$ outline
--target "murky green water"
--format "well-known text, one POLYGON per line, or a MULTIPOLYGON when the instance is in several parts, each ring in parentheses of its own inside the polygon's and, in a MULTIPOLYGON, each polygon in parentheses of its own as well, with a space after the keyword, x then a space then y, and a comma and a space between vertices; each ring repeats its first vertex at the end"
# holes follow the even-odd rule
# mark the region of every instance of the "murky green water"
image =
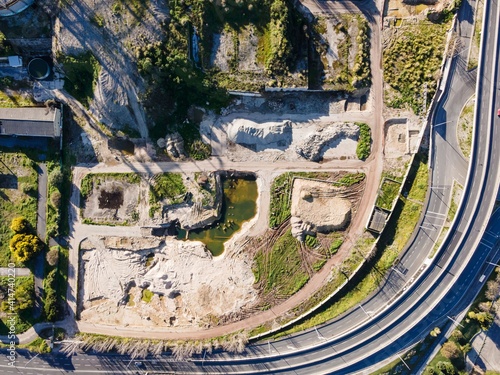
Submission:
MULTIPOLYGON (((240 229, 242 224, 252 218, 256 213, 257 185, 255 180, 240 179, 225 179, 223 183, 224 185, 224 201, 222 207, 221 219, 210 228, 205 229, 193 230, 189 231, 189 240, 198 240, 204 243, 214 256, 220 255, 224 250, 224 243, 236 232, 240 229)), ((185 240, 186 230, 178 230, 178 238, 185 240)))

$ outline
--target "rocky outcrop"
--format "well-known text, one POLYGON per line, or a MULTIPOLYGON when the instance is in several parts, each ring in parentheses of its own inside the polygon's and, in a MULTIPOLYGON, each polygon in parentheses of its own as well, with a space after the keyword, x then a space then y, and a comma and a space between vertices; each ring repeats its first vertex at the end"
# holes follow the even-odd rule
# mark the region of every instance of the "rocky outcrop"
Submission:
POLYGON ((303 143, 296 147, 297 154, 309 160, 316 162, 320 161, 322 159, 322 155, 326 148, 330 147, 336 141, 343 138, 347 138, 358 139, 359 127, 354 124, 333 124, 307 137, 303 143))
POLYGON ((250 147, 256 151, 261 151, 268 148, 275 148, 282 149, 288 147, 292 141, 292 122, 287 120, 280 123, 276 123, 272 122, 268 123, 256 123, 252 121, 242 119, 238 119, 230 124, 227 131, 228 140, 234 143, 250 147))
POLYGON ((184 148, 184 142, 182 137, 179 133, 175 132, 176 133, 167 134, 165 138, 159 138, 157 142, 158 147, 164 148, 171 157, 175 159, 182 159, 186 157, 186 154, 184 148))

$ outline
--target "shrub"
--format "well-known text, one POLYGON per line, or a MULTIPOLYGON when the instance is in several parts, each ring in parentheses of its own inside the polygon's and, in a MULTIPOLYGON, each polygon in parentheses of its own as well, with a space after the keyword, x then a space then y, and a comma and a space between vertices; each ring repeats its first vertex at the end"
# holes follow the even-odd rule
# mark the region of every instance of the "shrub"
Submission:
POLYGON ((50 198, 51 204, 56 208, 58 208, 60 206, 61 202, 61 198, 62 198, 61 194, 59 190, 55 190, 51 193, 50 198))
POLYGON ((12 219, 11 225, 10 227, 12 231, 18 234, 21 233, 26 233, 30 231, 31 229, 30 223, 23 217, 16 217, 12 219))
POLYGON ((460 358, 461 354, 461 352, 457 344, 451 341, 449 341, 444 344, 443 345, 441 349, 441 354, 448 359, 455 359, 460 358))
POLYGON ((43 309, 46 320, 50 321, 54 321, 57 316, 57 297, 55 289, 55 282, 56 268, 47 275, 43 282, 44 292, 44 304, 43 309))
POLYGON ((63 182, 63 174, 62 172, 59 168, 55 168, 49 175, 49 184, 53 186, 59 187, 62 182, 63 182))
POLYGON ((53 267, 58 263, 59 255, 59 250, 57 246, 53 246, 50 251, 47 253, 46 258, 48 264, 53 267))
POLYGON ((371 143, 371 132, 370 128, 367 124, 363 123, 356 123, 359 127, 360 132, 356 152, 357 156, 360 160, 364 160, 370 155, 371 143))
POLYGON ((10 249, 11 251, 19 262, 25 262, 33 257, 37 253, 42 250, 43 246, 42 242, 36 235, 30 234, 22 234, 20 233, 13 236, 10 242, 10 249))

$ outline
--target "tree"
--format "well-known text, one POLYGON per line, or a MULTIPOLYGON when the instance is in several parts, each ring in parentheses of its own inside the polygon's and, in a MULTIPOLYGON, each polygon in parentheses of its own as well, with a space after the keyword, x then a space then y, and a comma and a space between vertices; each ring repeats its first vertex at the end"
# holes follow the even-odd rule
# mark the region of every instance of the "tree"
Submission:
POLYGON ((445 361, 441 361, 437 363, 436 368, 446 375, 452 375, 456 374, 456 371, 452 363, 445 361))
POLYGON ((27 233, 31 230, 30 223, 23 217, 16 217, 12 219, 11 225, 10 227, 12 231, 18 234, 21 233, 27 233))
POLYGON ((455 359, 460 358, 461 354, 461 352, 457 345, 453 342, 452 341, 448 341, 442 346, 441 350, 441 354, 445 357, 451 360, 451 359, 455 359))
POLYGON ((25 234, 19 233, 14 235, 10 241, 10 249, 11 251, 19 262, 25 262, 33 257, 37 253, 42 250, 43 246, 42 242, 36 235, 30 234, 25 234))
POLYGON ((495 280, 491 280, 487 282, 487 290, 485 294, 486 298, 491 301, 495 300, 498 295, 499 295, 500 291, 500 282, 499 282, 495 280))

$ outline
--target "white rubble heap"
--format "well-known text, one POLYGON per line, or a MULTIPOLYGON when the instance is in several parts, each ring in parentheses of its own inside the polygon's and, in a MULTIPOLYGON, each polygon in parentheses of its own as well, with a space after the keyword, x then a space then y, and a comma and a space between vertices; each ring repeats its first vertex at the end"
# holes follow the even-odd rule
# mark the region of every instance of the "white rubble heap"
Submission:
POLYGON ((250 306, 256 299, 257 293, 253 287, 254 277, 245 255, 233 257, 227 255, 214 258, 202 243, 194 241, 184 242, 166 238, 150 237, 139 238, 107 237, 92 237, 82 242, 82 259, 80 276, 83 280, 82 300, 84 309, 81 313, 81 318, 88 322, 103 324, 121 324, 141 326, 176 326, 193 327, 207 324, 211 316, 219 316, 240 312, 242 308, 250 306), (154 294, 149 302, 144 299, 144 293, 146 289, 154 294))

